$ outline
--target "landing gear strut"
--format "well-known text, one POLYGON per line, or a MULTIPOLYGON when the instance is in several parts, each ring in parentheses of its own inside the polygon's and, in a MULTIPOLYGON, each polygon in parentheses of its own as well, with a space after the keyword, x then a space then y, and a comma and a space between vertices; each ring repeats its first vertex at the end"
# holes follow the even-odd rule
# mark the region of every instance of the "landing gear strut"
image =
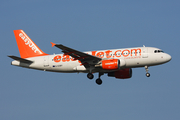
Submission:
POLYGON ((150 77, 150 73, 148 73, 148 66, 145 66, 146 74, 147 77, 150 77))
POLYGON ((87 73, 87 77, 90 79, 93 79, 94 77, 94 75, 92 73, 93 66, 90 66, 90 69, 88 75, 87 73))
POLYGON ((99 78, 97 80, 96 78, 96 83, 99 85, 103 84, 102 83, 102 79, 101 81, 100 77, 105 74, 100 72, 99 74, 99 78))

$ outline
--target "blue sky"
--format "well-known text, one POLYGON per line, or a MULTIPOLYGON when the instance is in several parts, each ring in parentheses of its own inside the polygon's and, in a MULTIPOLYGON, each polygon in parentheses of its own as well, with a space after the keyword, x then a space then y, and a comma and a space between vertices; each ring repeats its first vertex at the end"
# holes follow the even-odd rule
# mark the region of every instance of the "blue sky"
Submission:
POLYGON ((171 119, 175 120, 180 119, 180 99, 179 64, 180 58, 179 54, 180 34, 180 13, 180 1, 176 0, 110 0, 112 1, 104 0, 59 0, 55 1, 43 0, 33 0, 29 1, 19 0, 4 0, 0 2, 0 21, 1 30, 0 34, 1 44, 0 50, 1 58, 0 101, 0 120, 38 120, 40 119, 47 120, 51 119, 56 120, 62 119, 67 120, 102 120, 115 120, 119 119, 126 120, 161 120, 159 119, 167 120, 171 119), (124 80, 107 77, 107 75, 102 76, 103 84, 99 86, 95 84, 96 73, 94 80, 89 80, 84 73, 76 74, 56 73, 40 71, 11 66, 11 59, 6 55, 14 55, 19 56, 19 53, 13 31, 16 29, 23 29, 40 48, 45 52, 49 54, 58 53, 62 53, 59 49, 51 47, 50 42, 60 43, 78 50, 83 51, 121 48, 143 46, 143 45, 160 48, 172 56, 172 60, 168 63, 158 66, 150 67, 148 71, 152 74, 150 78, 145 77, 145 68, 139 68, 133 69, 133 78, 124 80))

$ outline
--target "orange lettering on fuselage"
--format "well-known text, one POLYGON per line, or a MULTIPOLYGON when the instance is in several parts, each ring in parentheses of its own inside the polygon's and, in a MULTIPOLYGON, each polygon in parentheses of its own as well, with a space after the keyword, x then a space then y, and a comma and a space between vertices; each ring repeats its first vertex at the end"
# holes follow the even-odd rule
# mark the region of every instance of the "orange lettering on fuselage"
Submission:
POLYGON ((105 50, 106 56, 106 58, 111 58, 110 52, 113 52, 109 50, 107 50, 106 52, 105 50))
POLYGON ((60 62, 61 60, 61 56, 59 55, 57 56, 55 56, 53 60, 54 61, 56 62, 60 62))
POLYGON ((137 56, 138 49, 140 54, 139 54, 141 57, 141 49, 139 48, 137 49, 131 49, 131 57, 133 53, 134 50, 135 52, 135 56, 137 56))
MULTIPOLYGON (((98 52, 96 51, 91 51, 92 55, 95 56, 99 57, 100 58, 109 58, 114 57, 112 58, 117 57, 124 57, 124 59, 128 57, 128 56, 132 56, 134 53, 134 56, 138 56, 138 59, 141 55, 141 49, 139 48, 135 49, 137 48, 133 49, 131 49, 117 50, 113 53, 115 54, 111 53, 113 51, 109 50, 103 52, 103 51, 98 52)), ((71 61, 75 61, 78 59, 74 60, 74 59, 72 56, 70 60, 70 56, 65 54, 62 56, 58 55, 53 58, 53 61, 56 62, 60 62, 62 59, 62 62, 69 62, 71 59, 71 61)), ((79 64, 80 63, 82 62, 78 60, 79 64)))
POLYGON ((94 57, 97 51, 92 51, 92 54, 94 57))
POLYGON ((96 56, 102 58, 104 57, 104 52, 98 52, 96 56))
POLYGON ((117 54, 117 52, 121 52, 121 50, 118 50, 114 53, 116 57, 120 57, 121 57, 121 53, 119 56, 117 54))
POLYGON ((122 51, 122 55, 125 57, 129 56, 130 52, 130 51, 126 49, 122 51), (125 52, 126 50, 127 52, 126 53, 128 54, 125 54, 125 52))
POLYGON ((62 62, 67 62, 65 61, 69 62, 70 60, 70 56, 68 55, 63 55, 62 62))

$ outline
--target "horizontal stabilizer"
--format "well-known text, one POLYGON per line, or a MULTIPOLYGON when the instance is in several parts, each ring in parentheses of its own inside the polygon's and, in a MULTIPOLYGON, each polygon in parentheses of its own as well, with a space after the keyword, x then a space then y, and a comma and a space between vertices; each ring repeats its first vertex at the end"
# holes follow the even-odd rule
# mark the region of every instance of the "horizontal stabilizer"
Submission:
POLYGON ((34 62, 26 59, 25 59, 15 56, 7 56, 9 57, 17 61, 18 61, 29 64, 33 63, 34 62))

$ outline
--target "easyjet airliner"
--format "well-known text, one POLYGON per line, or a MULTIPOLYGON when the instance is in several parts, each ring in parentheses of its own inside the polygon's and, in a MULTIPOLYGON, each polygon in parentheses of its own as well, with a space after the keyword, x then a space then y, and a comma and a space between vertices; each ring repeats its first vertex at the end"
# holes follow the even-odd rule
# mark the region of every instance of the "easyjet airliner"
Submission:
POLYGON ((150 77, 150 74, 148 72, 148 67, 163 64, 170 61, 171 57, 169 54, 165 53, 160 49, 152 47, 138 47, 132 48, 116 49, 100 50, 96 51, 82 52, 60 44, 56 44, 51 42, 52 46, 54 46, 62 50, 63 54, 56 54, 50 55, 43 52, 27 35, 23 30, 14 30, 14 34, 16 39, 20 54, 21 57, 13 56, 8 56, 15 60, 10 64, 17 66, 34 69, 55 72, 72 73, 76 72, 87 73, 87 76, 90 80, 94 78, 94 73, 99 73, 99 77, 96 80, 96 84, 101 85, 103 81, 99 78, 106 73, 110 77, 114 77, 120 79, 126 79, 132 77, 132 68, 143 67, 145 68, 147 77, 150 77))

